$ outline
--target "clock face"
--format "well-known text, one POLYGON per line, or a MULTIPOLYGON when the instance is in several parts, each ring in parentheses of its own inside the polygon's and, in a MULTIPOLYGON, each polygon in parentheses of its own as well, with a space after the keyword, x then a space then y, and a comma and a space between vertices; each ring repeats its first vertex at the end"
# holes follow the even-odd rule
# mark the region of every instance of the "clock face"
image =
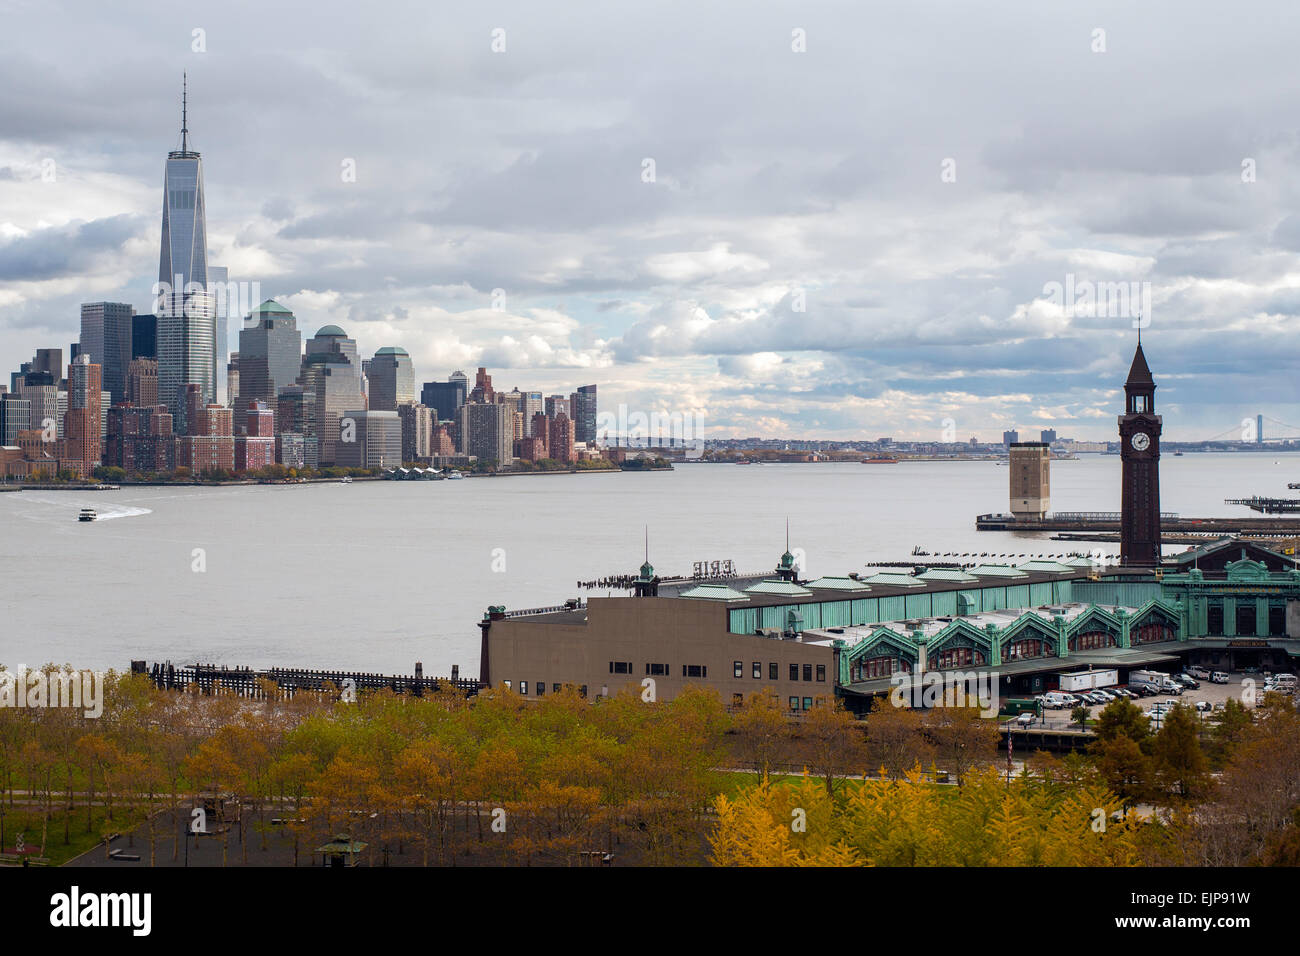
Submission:
POLYGON ((1130 440, 1133 448, 1138 451, 1144 451, 1150 446, 1150 437, 1145 433, 1141 432, 1137 432, 1132 435, 1130 440))

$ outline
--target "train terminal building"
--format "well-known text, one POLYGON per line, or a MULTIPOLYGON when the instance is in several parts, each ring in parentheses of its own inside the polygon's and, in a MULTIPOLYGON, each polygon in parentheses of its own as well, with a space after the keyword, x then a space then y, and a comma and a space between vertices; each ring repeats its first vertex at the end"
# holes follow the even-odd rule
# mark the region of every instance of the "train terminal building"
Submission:
POLYGON ((1300 572, 1294 560, 1248 541, 1226 538, 1166 559, 1157 568, 1094 568, 1090 559, 1030 560, 1020 564, 911 569, 801 580, 788 550, 771 576, 704 579, 665 586, 648 561, 632 581, 634 596, 595 598, 527 612, 491 607, 481 623, 481 680, 491 686, 507 685, 531 699, 573 683, 590 696, 606 696, 651 677, 657 699, 669 699, 689 683, 712 687, 733 704, 768 687, 795 713, 810 708, 816 698, 836 694, 858 711, 873 697, 889 692, 896 671, 918 677, 932 671, 997 672, 1002 696, 1051 690, 1059 672, 1099 668, 1172 670, 1194 663, 1228 671, 1253 666, 1281 671, 1300 665, 1300 572))
MULTIPOLYGON (((1122 681, 1133 668, 1172 669, 1193 664, 1230 672, 1250 667, 1293 672, 1300 663, 1300 563, 1245 539, 1226 537, 1171 556, 1162 555, 1159 480, 1161 417, 1155 414, 1155 382, 1139 341, 1125 385, 1125 410, 1117 422, 1122 444, 1120 566, 1099 568, 1088 558, 1032 560, 1016 565, 924 566, 801 580, 788 545, 772 575, 707 577, 679 584, 662 581, 648 560, 628 583, 635 596, 597 598, 533 612, 491 607, 481 623, 481 681, 491 686, 507 685, 532 698, 574 683, 586 694, 605 696, 632 682, 667 700, 689 683, 706 684, 734 703, 769 687, 795 712, 810 709, 816 697, 836 694, 857 711, 892 688, 892 675, 905 671, 914 683, 930 672, 959 670, 997 681, 1002 695, 1052 690, 1063 671, 1118 668, 1122 681)), ((1047 452, 1042 446, 1015 446, 1012 498, 1026 515, 1047 511, 1047 452)))

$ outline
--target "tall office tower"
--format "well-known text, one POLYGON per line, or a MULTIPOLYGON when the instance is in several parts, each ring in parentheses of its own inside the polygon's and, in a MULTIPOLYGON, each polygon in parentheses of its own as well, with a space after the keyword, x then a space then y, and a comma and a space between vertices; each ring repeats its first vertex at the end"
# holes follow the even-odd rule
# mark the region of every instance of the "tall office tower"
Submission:
POLYGON ((315 417, 315 396, 313 392, 299 385, 291 385, 281 389, 277 397, 276 416, 277 438, 277 461, 290 467, 318 467, 319 461, 315 417))
POLYGON ((1019 438, 1018 431, 1015 430, 1003 431, 1003 438, 1002 443, 1008 450, 1011 445, 1019 442, 1019 438))
POLYGON ((558 415, 563 414, 567 417, 571 417, 571 410, 569 400, 567 397, 560 395, 552 395, 545 398, 544 410, 546 415, 549 419, 555 419, 558 415))
POLYGON ((1043 442, 1012 443, 1009 447, 1009 488, 1010 510, 1015 517, 1041 520, 1049 511, 1050 487, 1050 450, 1048 444, 1043 442))
POLYGON ((461 407, 459 414, 459 429, 462 454, 478 457, 480 462, 495 462, 500 468, 510 467, 513 455, 513 421, 510 409, 506 406, 495 403, 480 403, 470 402, 461 407))
POLYGON ((63 381, 64 369, 62 362, 62 348, 45 348, 36 350, 35 358, 31 366, 31 371, 48 372, 53 378, 56 385, 63 381))
POLYGON ((358 370, 344 352, 316 352, 305 357, 300 382, 304 389, 313 395, 312 418, 316 432, 319 466, 335 465, 339 434, 339 423, 344 411, 365 407, 358 370))
POLYGON ((109 393, 113 405, 125 400, 127 367, 132 357, 132 345, 134 308, 128 303, 103 302, 81 304, 81 326, 80 339, 81 353, 102 367, 103 389, 109 393))
POLYGON ((558 462, 571 463, 577 460, 574 435, 575 430, 573 421, 562 412, 550 421, 548 447, 548 456, 558 462))
POLYGON ((29 428, 30 400, 21 396, 6 393, 0 396, 0 446, 16 446, 18 432, 29 428))
POLYGON ((236 421, 243 427, 250 402, 261 401, 271 408, 277 401, 280 390, 295 383, 300 373, 302 364, 301 334, 298 330, 293 313, 272 300, 266 300, 246 318, 239 335, 237 383, 232 390, 235 396, 233 403, 236 421))
POLYGON ((208 267, 208 290, 212 296, 211 300, 214 316, 214 372, 218 401, 229 406, 233 404, 233 396, 229 395, 227 389, 227 365, 229 349, 229 316, 232 310, 240 307, 236 298, 233 302, 229 290, 228 267, 212 265, 208 267))
POLYGON ((458 383, 463 387, 462 394, 467 397, 469 392, 468 378, 464 372, 458 369, 449 376, 448 381, 452 383, 458 383))
POLYGON ((137 407, 152 407, 158 405, 157 360, 150 358, 135 358, 128 364, 126 401, 137 407))
POLYGON ((593 384, 579 387, 570 397, 570 415, 573 420, 575 433, 575 441, 579 443, 594 442, 597 437, 597 386, 593 384))
POLYGON ((47 441, 52 442, 62 436, 63 424, 59 406, 59 396, 62 394, 55 383, 55 377, 46 372, 28 372, 21 377, 18 383, 18 395, 29 401, 29 421, 28 428, 42 431, 47 441))
POLYGON ((369 380, 369 407, 373 410, 397 411, 402 404, 414 404, 416 400, 415 389, 415 378, 411 359, 406 349, 388 346, 379 348, 370 362, 367 373, 369 380))
POLYGON ((340 355, 349 363, 360 390, 362 373, 355 340, 347 337, 346 333, 339 326, 331 324, 321 328, 305 343, 304 362, 313 355, 328 354, 340 355))
POLYGON ((1126 412, 1118 418, 1122 462, 1121 565, 1128 567, 1152 567, 1160 563, 1162 537, 1160 508, 1159 465, 1162 418, 1155 414, 1154 393, 1156 387, 1139 341, 1125 386, 1126 412))
POLYGON ((68 368, 68 412, 65 418, 65 435, 74 450, 71 456, 84 462, 84 471, 88 473, 99 464, 102 457, 102 437, 104 430, 102 420, 102 367, 96 363, 91 362, 88 354, 82 353, 68 368))
POLYGON ((214 306, 208 288, 208 272, 204 191, 200 153, 189 149, 187 121, 187 93, 183 91, 181 149, 169 152, 166 164, 157 308, 157 349, 160 399, 175 414, 182 412, 181 388, 188 384, 199 384, 205 403, 217 400, 215 367, 216 335, 214 306))
POLYGON ((451 375, 446 382, 425 382, 421 391, 421 403, 433 410, 439 421, 456 421, 460 407, 467 401, 466 378, 462 372, 457 371, 451 375))
POLYGON ((405 403, 398 406, 397 410, 402 428, 402 458, 404 462, 424 461, 430 459, 433 425, 432 410, 424 406, 411 403, 405 403))
POLYGON ((1057 433, 1055 429, 1044 429, 1040 431, 1040 441, 1049 445, 1057 440, 1057 433))
POLYGON ((532 422, 535 415, 544 413, 544 400, 541 391, 529 391, 524 393, 524 397, 523 410, 526 424, 532 422))
POLYGON ((497 392, 495 396, 497 403, 505 405, 511 410, 512 420, 512 440, 517 441, 523 438, 525 434, 523 409, 524 405, 524 394, 515 388, 510 392, 497 392))
POLYGON ((351 441, 340 440, 337 446, 337 466, 357 468, 396 467, 402 465, 402 426, 397 411, 376 411, 364 409, 351 409, 343 412, 343 420, 351 422, 351 441))
POLYGON ((157 316, 152 314, 136 314, 132 318, 131 359, 142 358, 157 359, 156 335, 157 331, 157 316))
POLYGON ((484 367, 479 367, 477 371, 474 388, 469 393, 468 401, 472 402, 493 403, 495 399, 495 391, 492 385, 492 379, 484 367))

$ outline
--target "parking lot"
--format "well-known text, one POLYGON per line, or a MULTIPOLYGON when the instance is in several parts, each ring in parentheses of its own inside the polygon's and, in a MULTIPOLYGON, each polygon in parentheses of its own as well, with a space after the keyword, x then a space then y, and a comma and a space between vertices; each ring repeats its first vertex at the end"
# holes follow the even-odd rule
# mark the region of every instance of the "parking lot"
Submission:
MULTIPOLYGON (((1150 715, 1152 705, 1162 701, 1173 701, 1194 706, 1197 701, 1206 701, 1215 709, 1231 697, 1247 704, 1248 709, 1253 709, 1253 704, 1248 703, 1243 696, 1248 686, 1245 681, 1254 681, 1253 690, 1256 699, 1264 694, 1264 676, 1259 674, 1230 673, 1228 684, 1214 684, 1207 680, 1199 680, 1199 689, 1188 688, 1180 695, 1160 693, 1150 697, 1139 697, 1129 701, 1150 715)), ((1073 708, 1044 710, 1043 719, 1034 721, 1029 727, 1043 729, 1067 729, 1073 726, 1077 727, 1070 717, 1073 708)), ((1091 719, 1097 717, 1104 705, 1093 705, 1088 707, 1091 719)), ((1211 711, 1200 714, 1203 719, 1210 716, 1211 711)))

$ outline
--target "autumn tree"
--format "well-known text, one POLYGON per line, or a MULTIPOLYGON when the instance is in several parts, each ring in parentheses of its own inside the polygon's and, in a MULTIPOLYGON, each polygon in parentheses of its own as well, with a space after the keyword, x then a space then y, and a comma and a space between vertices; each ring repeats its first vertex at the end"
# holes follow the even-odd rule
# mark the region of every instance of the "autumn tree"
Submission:
POLYGON ((862 725, 843 706, 836 698, 820 698, 801 726, 801 736, 810 743, 809 758, 811 770, 824 781, 828 797, 834 795, 836 778, 846 776, 862 769, 866 751, 862 725))

